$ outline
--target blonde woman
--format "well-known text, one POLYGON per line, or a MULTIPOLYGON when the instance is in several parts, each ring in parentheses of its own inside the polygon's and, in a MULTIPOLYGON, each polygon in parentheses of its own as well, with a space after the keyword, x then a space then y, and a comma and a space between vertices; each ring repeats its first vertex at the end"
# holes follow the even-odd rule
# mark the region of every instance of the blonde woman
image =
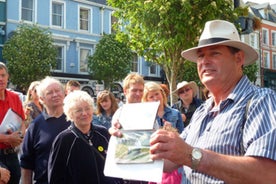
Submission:
POLYGON ((157 119, 156 119, 160 127, 164 126, 165 121, 166 122, 170 123, 173 127, 177 129, 180 134, 183 131, 184 127, 180 112, 177 110, 172 108, 167 105, 167 98, 165 93, 160 85, 154 82, 147 82, 144 87, 144 94, 141 101, 145 102, 156 101, 160 101, 160 103, 157 114, 157 119))
POLYGON ((38 87, 40 83, 39 81, 35 81, 31 83, 28 89, 26 97, 26 101, 24 103, 24 108, 25 114, 27 118, 26 122, 25 120, 26 126, 42 112, 43 107, 41 103, 40 102, 39 97, 37 93, 37 87, 38 87))

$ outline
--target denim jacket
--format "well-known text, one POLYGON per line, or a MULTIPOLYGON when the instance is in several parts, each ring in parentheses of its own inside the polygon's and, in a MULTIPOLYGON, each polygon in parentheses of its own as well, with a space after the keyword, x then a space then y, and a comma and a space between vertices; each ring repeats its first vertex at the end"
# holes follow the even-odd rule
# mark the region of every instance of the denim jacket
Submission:
POLYGON ((176 109, 174 109, 168 106, 166 106, 164 110, 165 112, 162 118, 158 117, 156 118, 159 125, 159 126, 163 126, 163 120, 170 122, 172 126, 173 127, 177 128, 179 133, 181 133, 182 132, 184 128, 184 124, 182 120, 181 113, 176 109))

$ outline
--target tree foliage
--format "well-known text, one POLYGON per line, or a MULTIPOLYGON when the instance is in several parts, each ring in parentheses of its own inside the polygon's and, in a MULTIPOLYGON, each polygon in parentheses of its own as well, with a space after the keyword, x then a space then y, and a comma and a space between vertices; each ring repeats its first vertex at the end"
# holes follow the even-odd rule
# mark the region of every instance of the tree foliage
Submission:
POLYGON ((55 67, 56 61, 56 49, 53 42, 50 32, 45 29, 40 28, 36 25, 31 25, 21 24, 16 30, 11 38, 4 44, 3 51, 3 57, 7 62, 7 66, 9 70, 10 76, 10 80, 12 84, 16 85, 18 89, 23 91, 27 90, 27 89, 31 82, 41 79, 50 74, 51 69, 55 67))
POLYGON ((257 76, 256 75, 258 70, 258 66, 256 62, 255 64, 249 65, 245 67, 244 66, 243 72, 246 76, 247 74, 247 76, 251 82, 255 83, 257 79, 257 76))
POLYGON ((117 41, 114 34, 104 34, 104 35, 97 45, 96 49, 94 54, 88 58, 88 66, 90 73, 94 79, 99 80, 103 80, 105 84, 105 88, 110 88, 110 84, 116 81, 122 80, 130 71, 130 63, 133 57, 133 53, 130 49, 125 43, 117 41))
POLYGON ((217 19, 223 19, 234 23, 238 17, 238 11, 234 9, 233 0, 167 0, 137 0, 133 1, 117 0, 108 0, 109 5, 116 8, 116 12, 114 14, 119 20, 116 25, 117 33, 118 37, 123 40, 126 40, 131 47, 131 49, 137 51, 139 55, 144 56, 149 61, 155 62, 163 68, 170 86, 170 90, 173 91, 176 87, 176 83, 184 79, 182 78, 199 81, 195 71, 195 66, 191 64, 192 66, 192 72, 188 68, 183 70, 183 66, 185 66, 186 60, 181 57, 181 51, 196 46, 198 41, 199 36, 205 23, 210 20, 217 19), (189 73, 192 75, 185 75, 189 73))

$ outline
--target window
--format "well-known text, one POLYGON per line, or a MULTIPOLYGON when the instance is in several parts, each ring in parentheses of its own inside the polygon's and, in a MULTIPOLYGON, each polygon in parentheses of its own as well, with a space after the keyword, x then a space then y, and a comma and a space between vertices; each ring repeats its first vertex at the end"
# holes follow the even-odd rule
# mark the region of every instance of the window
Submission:
POLYGON ((79 29, 82 30, 89 31, 90 23, 89 25, 90 19, 90 10, 88 9, 80 8, 79 23, 79 29))
POLYGON ((63 4, 58 3, 54 2, 53 1, 52 8, 52 25, 56 26, 63 27, 63 23, 64 11, 63 4))
POLYGON ((268 30, 264 29, 262 31, 262 35, 263 43, 267 45, 269 44, 268 35, 268 30))
POLYGON ((253 48, 258 48, 258 44, 257 37, 255 33, 251 33, 249 38, 250 42, 250 46, 255 47, 253 48))
POLYGON ((79 63, 80 61, 79 68, 80 72, 82 72, 87 73, 88 71, 88 56, 92 55, 91 54, 91 50, 89 49, 84 48, 80 48, 80 58, 79 63))
POLYGON ((269 54, 268 52, 264 52, 264 62, 263 60, 264 63, 263 64, 264 68, 270 68, 269 54))
POLYGON ((63 71, 64 69, 63 65, 65 60, 64 55, 65 55, 64 53, 65 49, 64 48, 66 47, 62 46, 56 46, 57 50, 56 66, 54 69, 56 71, 63 71))
POLYGON ((157 64, 153 63, 151 63, 149 67, 149 75, 157 75, 157 64))
POLYGON ((21 6, 22 7, 21 14, 22 12, 21 17, 22 20, 31 21, 31 22, 34 21, 34 0, 22 0, 22 3, 21 6))
POLYGON ((273 68, 272 69, 276 70, 276 53, 272 55, 272 59, 273 67, 272 65, 273 68))
POLYGON ((272 45, 275 46, 276 46, 276 32, 272 32, 272 45))
POLYGON ((131 63, 131 71, 134 72, 138 72, 138 55, 135 53, 133 53, 133 59, 131 63))

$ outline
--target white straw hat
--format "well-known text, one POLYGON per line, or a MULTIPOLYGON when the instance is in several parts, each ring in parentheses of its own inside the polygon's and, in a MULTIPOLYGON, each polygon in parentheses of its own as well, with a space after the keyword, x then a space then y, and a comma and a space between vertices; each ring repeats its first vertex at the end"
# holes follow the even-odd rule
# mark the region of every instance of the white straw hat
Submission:
POLYGON ((257 60, 258 56, 258 55, 254 48, 245 43, 240 41, 240 37, 236 28, 232 23, 226 21, 220 20, 212 20, 214 21, 210 21, 206 22, 204 29, 199 40, 198 46, 193 48, 182 51, 181 55, 186 59, 193 62, 197 62, 197 53, 198 49, 203 48, 208 46, 219 45, 231 46, 232 47, 237 48, 244 51, 245 55, 245 61, 244 65, 248 65, 252 64, 257 60))
POLYGON ((179 83, 178 82, 177 87, 175 91, 173 91, 173 93, 178 92, 178 90, 186 86, 192 87, 191 88, 193 92, 193 96, 196 96, 198 91, 198 87, 196 83, 194 81, 186 82, 188 81, 183 81, 179 83))

